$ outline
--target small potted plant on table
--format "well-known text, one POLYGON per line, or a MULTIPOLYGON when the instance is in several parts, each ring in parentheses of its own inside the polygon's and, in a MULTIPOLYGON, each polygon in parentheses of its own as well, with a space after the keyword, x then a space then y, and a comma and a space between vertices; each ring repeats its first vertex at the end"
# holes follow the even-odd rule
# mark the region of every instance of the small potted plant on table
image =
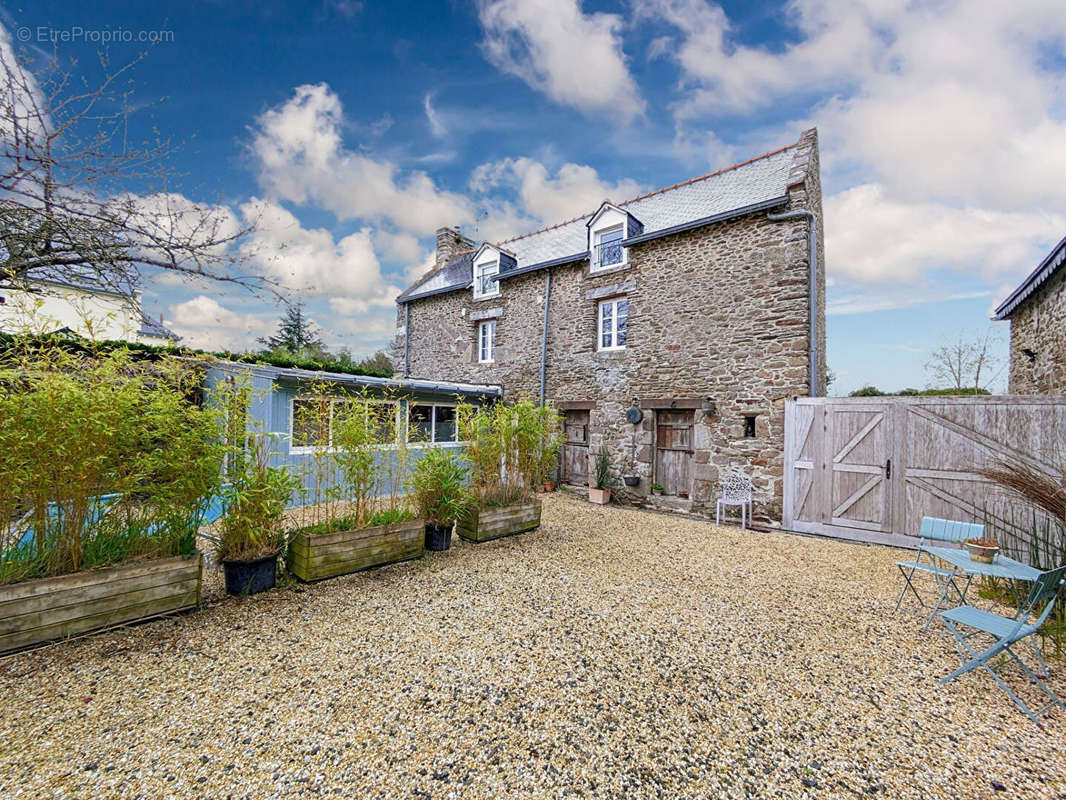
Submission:
POLYGON ((414 504, 419 514, 425 520, 425 548, 434 551, 443 551, 450 548, 454 521, 463 514, 471 501, 470 490, 465 486, 470 472, 451 451, 439 448, 431 448, 426 450, 413 469, 411 484, 414 504))
POLYGON ((610 501, 612 488, 617 484, 617 480, 611 469, 610 454, 606 447, 602 447, 595 453, 595 478, 594 485, 589 490, 589 500, 596 504, 607 505, 610 501))
POLYGON ((293 492, 297 489, 298 479, 284 467, 271 466, 265 438, 261 435, 252 435, 242 473, 235 478, 228 492, 225 512, 220 522, 220 533, 213 540, 218 558, 223 565, 227 594, 253 594, 268 590, 275 585, 276 569, 282 537, 282 516, 293 492))
POLYGON ((971 560, 982 563, 990 564, 994 562, 996 556, 999 552, 999 547, 998 542, 995 538, 989 537, 983 537, 981 538, 973 538, 964 540, 964 545, 969 552, 971 560))

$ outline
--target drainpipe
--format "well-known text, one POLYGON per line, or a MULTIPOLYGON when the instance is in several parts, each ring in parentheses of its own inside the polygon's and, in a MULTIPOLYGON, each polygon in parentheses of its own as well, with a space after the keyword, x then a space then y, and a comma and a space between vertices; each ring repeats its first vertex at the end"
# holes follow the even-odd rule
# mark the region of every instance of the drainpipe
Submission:
POLYGON ((405 313, 404 316, 404 354, 403 375, 404 379, 409 377, 409 362, 410 322, 410 302, 404 304, 405 313))
POLYGON ((541 407, 546 403, 546 367, 549 308, 550 303, 552 274, 550 268, 546 272, 543 321, 541 351, 540 378, 540 401, 541 407))
POLYGON ((813 212, 804 209, 777 213, 767 212, 767 219, 776 222, 790 221, 797 219, 806 219, 808 223, 809 303, 809 378, 810 396, 814 397, 819 396, 819 381, 817 313, 817 258, 816 221, 813 212))

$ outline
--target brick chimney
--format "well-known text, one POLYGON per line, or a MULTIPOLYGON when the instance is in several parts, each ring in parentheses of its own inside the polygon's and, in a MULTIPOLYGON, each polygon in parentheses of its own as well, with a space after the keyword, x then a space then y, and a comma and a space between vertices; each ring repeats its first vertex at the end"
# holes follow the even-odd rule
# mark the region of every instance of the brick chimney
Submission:
POLYGON ((439 269, 455 256, 462 252, 475 249, 476 245, 474 241, 463 235, 458 228, 442 227, 436 231, 436 259, 435 268, 439 269))

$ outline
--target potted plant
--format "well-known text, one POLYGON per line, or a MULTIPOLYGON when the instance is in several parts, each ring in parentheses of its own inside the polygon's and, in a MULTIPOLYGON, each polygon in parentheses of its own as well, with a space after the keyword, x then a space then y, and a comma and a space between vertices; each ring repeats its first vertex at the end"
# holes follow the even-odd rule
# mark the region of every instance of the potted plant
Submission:
POLYGON ((664 485, 657 483, 652 483, 650 487, 653 495, 662 495, 665 489, 664 485))
POLYGON ((993 563, 996 556, 999 552, 1000 548, 996 539, 991 537, 983 537, 981 538, 973 538, 964 540, 964 545, 969 552, 971 560, 983 563, 993 563))
POLYGON ((616 485, 617 481, 611 469, 610 454, 606 447, 602 446, 595 454, 595 477, 594 486, 589 488, 589 500, 594 503, 604 505, 610 502, 612 488, 616 485))
POLYGON ((43 341, 0 341, 0 520, 0 654, 200 606, 202 559, 196 548, 196 533, 221 482, 222 446, 217 435, 220 419, 210 405, 190 402, 188 390, 203 379, 198 369, 187 361, 165 360, 148 364, 131 359, 125 349, 85 354, 43 341))
POLYGON ((461 516, 471 502, 471 494, 466 485, 470 472, 450 450, 439 448, 428 448, 417 462, 412 472, 411 485, 414 504, 420 516, 424 519, 425 548, 434 551, 443 551, 450 548, 453 525, 456 519, 461 516))
POLYGON ((298 478, 284 467, 271 466, 266 437, 259 433, 249 437, 249 448, 241 471, 228 488, 224 513, 219 524, 219 534, 213 538, 217 557, 223 566, 227 593, 232 595, 260 593, 275 586, 276 566, 282 540, 282 516, 293 493, 298 487, 298 478))
MULTIPOLYGON (((370 568, 420 557, 423 552, 425 537, 424 524, 410 508, 406 498, 398 497, 390 469, 393 462, 382 464, 381 448, 396 441, 395 415, 390 405, 383 405, 377 396, 347 396, 334 412, 332 422, 332 447, 319 455, 326 461, 320 469, 317 463, 311 479, 315 494, 326 498, 326 502, 303 510, 301 525, 289 533, 285 567, 301 581, 315 581, 370 568), (318 483, 335 480, 336 484, 318 491, 318 483)), ((397 468, 404 458, 397 445, 393 450, 397 468)))
POLYGON ((540 525, 542 505, 534 490, 541 485, 554 487, 551 477, 560 440, 559 416, 551 406, 539 406, 526 398, 510 405, 498 404, 475 409, 469 405, 462 405, 457 413, 461 439, 467 443, 465 455, 472 467, 472 502, 458 519, 456 530, 467 541, 481 542, 536 529, 540 525))

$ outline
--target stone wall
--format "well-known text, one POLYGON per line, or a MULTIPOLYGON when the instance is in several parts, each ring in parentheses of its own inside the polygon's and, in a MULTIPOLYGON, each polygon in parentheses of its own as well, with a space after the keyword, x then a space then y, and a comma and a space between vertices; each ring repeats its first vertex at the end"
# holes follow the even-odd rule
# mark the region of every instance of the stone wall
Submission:
MULTIPOLYGON (((693 414, 692 507, 712 507, 720 493, 720 479, 724 469, 735 466, 754 476, 756 517, 779 522, 783 479, 784 399, 809 393, 807 221, 771 222, 760 212, 632 246, 626 267, 592 274, 587 261, 552 268, 546 380, 548 398, 559 404, 590 403, 590 457, 601 444, 609 448, 617 474, 638 474, 643 480, 632 494, 646 495, 653 479, 656 409, 673 403, 693 414), (598 301, 624 294, 630 303, 626 349, 606 352, 596 350, 598 301), (635 427, 625 421, 625 412, 634 402, 645 409, 644 421, 635 427), (744 438, 746 416, 755 416, 755 438, 744 438), (717 410, 710 416, 699 409, 711 397, 717 410)), ((503 280, 501 296, 475 302, 469 289, 429 297, 410 302, 411 377, 503 384, 506 398, 539 397, 543 307, 548 271, 538 271, 503 280), (496 364, 476 363, 476 322, 489 316, 498 320, 496 364)), ((805 159, 799 181, 791 187, 789 209, 811 208, 817 220, 819 286, 817 316, 820 382, 824 387, 824 259, 816 140, 796 155, 805 159)), ((397 363, 403 363, 403 307, 398 316, 397 363)))
POLYGON ((1009 392, 1013 394, 1066 394, 1066 269, 1057 274, 1019 307, 1011 316, 1009 392))

